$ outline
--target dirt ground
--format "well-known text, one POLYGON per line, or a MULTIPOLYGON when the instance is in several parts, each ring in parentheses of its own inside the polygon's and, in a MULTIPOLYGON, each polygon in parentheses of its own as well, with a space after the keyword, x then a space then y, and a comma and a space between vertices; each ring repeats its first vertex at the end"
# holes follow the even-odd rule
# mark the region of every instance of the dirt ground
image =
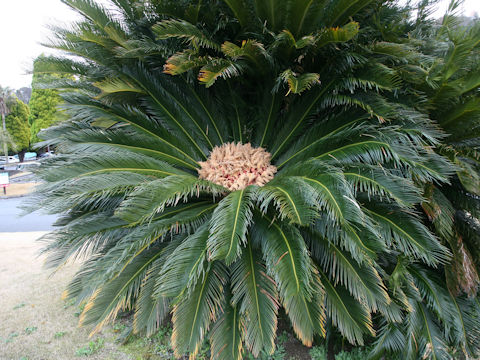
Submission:
POLYGON ((6 188, 6 194, 5 196, 3 188, 4 187, 0 188, 0 199, 3 198, 13 197, 26 195, 27 194, 33 191, 34 187, 38 184, 34 183, 12 183, 7 187, 6 188))
POLYGON ((60 295, 76 270, 76 265, 69 265, 50 278, 50 271, 42 269, 43 259, 37 256, 40 244, 34 240, 44 234, 38 231, 29 233, 0 233, 0 360, 60 360, 79 359, 77 353, 79 349, 88 347, 90 341, 103 341, 103 347, 94 354, 89 355, 87 359, 98 360, 133 360, 132 357, 122 352, 114 342, 116 336, 112 330, 107 330, 92 339, 88 338, 89 328, 77 328, 77 319, 74 314, 76 310, 75 305, 67 306, 60 295))

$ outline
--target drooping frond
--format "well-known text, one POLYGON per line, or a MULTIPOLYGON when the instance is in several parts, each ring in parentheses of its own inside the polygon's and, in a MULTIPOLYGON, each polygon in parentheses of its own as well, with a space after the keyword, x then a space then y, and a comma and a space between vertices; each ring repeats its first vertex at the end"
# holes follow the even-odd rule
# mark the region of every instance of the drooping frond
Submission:
POLYGON ((211 345, 212 359, 219 360, 243 360, 243 351, 242 334, 240 324, 241 316, 239 312, 239 306, 231 306, 231 298, 230 294, 226 294, 224 304, 222 305, 223 311, 211 331, 210 338, 211 345))
POLYGON ((390 299, 385 286, 375 266, 372 262, 361 265, 356 262, 348 253, 340 249, 332 243, 320 236, 311 237, 311 243, 312 255, 323 271, 335 285, 342 284, 359 302, 366 302, 373 311, 377 311, 380 303, 385 305, 389 303, 390 299))
POLYGON ((281 73, 277 81, 281 81, 287 84, 289 89, 286 95, 290 93, 299 94, 306 90, 308 90, 313 86, 319 83, 319 74, 313 73, 305 73, 299 75, 288 69, 281 73))
POLYGON ((247 242, 247 238, 248 228, 252 220, 253 213, 252 212, 253 201, 255 197, 255 187, 249 186, 247 188, 233 192, 220 201, 213 213, 210 222, 210 232, 207 244, 210 260, 224 260, 228 266, 238 258, 247 242))
POLYGON ((344 287, 340 285, 334 286, 332 283, 320 269, 321 281, 325 289, 326 309, 327 314, 332 320, 333 325, 353 344, 364 344, 364 336, 368 334, 373 335, 375 334, 371 317, 368 309, 364 304, 360 303, 353 298, 344 287))
POLYGON ((196 46, 220 50, 220 45, 210 39, 194 25, 184 20, 176 20, 170 19, 168 20, 164 20, 154 25, 152 29, 156 36, 160 39, 179 38, 184 39, 193 45, 196 46))
POLYGON ((232 282, 232 305, 239 310, 241 328, 243 328, 242 334, 242 338, 249 350, 254 356, 258 356, 262 348, 267 354, 271 354, 275 348, 274 342, 276 333, 277 323, 277 314, 279 305, 277 301, 277 290, 275 284, 266 272, 265 266, 258 251, 254 251, 249 243, 241 256, 233 265, 231 278, 232 282))
POLYGON ((167 258, 156 278, 154 297, 159 298, 163 297, 168 298, 174 298, 182 294, 187 290, 187 297, 196 284, 199 279, 203 279, 206 275, 205 273, 208 267, 206 263, 207 257, 207 247, 208 229, 207 222, 194 233, 186 238, 167 258))
POLYGON ((176 248, 180 244, 176 241, 166 246, 163 252, 162 258, 156 260, 148 270, 142 282, 137 303, 136 302, 133 324, 133 330, 137 333, 141 332, 144 328, 147 335, 153 335, 169 312, 171 300, 171 298, 163 296, 155 296, 154 292, 157 276, 164 264, 165 259, 167 259, 176 248))
POLYGON ((140 292, 142 282, 145 277, 148 270, 156 261, 162 257, 163 253, 161 250, 155 247, 137 258, 118 275, 95 291, 86 304, 80 318, 80 323, 85 324, 95 323, 96 326, 92 333, 99 332, 103 325, 114 319, 120 310, 129 310, 133 308, 133 305, 140 292))
POLYGON ((381 233, 387 243, 394 243, 404 252, 416 258, 421 259, 427 263, 433 265, 440 263, 445 263, 450 258, 450 253, 428 230, 414 215, 409 214, 403 210, 398 208, 393 212, 387 212, 383 210, 384 206, 379 203, 369 202, 364 204, 365 209, 372 218, 375 219, 380 226, 381 233))
POLYGON ((300 292, 308 297, 312 291, 310 286, 313 269, 309 259, 307 249, 300 233, 297 228, 291 225, 287 225, 269 218, 265 217, 256 216, 255 220, 254 237, 254 242, 262 247, 268 271, 274 278, 277 284, 281 298, 286 299, 300 292))
POLYGON ((211 325, 217 318, 220 314, 221 306, 224 296, 224 287, 226 279, 226 268, 219 262, 213 262, 205 274, 192 288, 190 294, 183 294, 174 306, 172 313, 173 330, 172 335, 172 342, 176 358, 188 352, 191 358, 195 358, 202 345, 203 341, 209 330, 211 325))

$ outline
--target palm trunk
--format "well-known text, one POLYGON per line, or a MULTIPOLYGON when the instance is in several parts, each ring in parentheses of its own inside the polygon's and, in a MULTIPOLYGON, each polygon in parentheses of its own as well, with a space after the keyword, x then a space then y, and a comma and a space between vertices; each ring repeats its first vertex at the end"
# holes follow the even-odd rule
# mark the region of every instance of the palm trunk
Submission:
MULTIPOLYGON (((3 144, 3 148, 6 160, 6 164, 8 164, 8 149, 6 139, 5 140, 3 144)), ((5 117, 5 113, 2 112, 2 120, 3 130, 6 135, 6 126, 5 117)))

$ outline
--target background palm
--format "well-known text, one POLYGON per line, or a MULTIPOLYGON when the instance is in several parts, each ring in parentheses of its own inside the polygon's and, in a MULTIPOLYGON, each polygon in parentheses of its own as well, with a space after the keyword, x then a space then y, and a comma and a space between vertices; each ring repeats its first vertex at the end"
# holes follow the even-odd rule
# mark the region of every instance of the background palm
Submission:
POLYGON ((11 89, 7 88, 2 88, 0 85, 0 114, 2 121, 2 126, 0 129, 0 144, 2 144, 2 148, 6 163, 8 163, 8 147, 15 149, 15 143, 8 131, 7 131, 5 118, 9 113, 11 107, 15 104, 16 98, 11 89))
POLYGON ((434 34, 441 46, 435 49, 427 49, 445 61, 433 63, 428 70, 428 76, 431 80, 428 87, 418 89, 427 93, 429 100, 424 106, 431 118, 435 119, 448 135, 438 152, 447 157, 458 167, 451 184, 439 186, 428 185, 426 191, 428 202, 424 207, 432 222, 437 233, 449 243, 455 257, 448 272, 451 291, 456 294, 463 292, 469 295, 476 295, 479 282, 478 269, 473 259, 478 259, 478 211, 479 207, 478 198, 480 194, 479 159, 478 149, 480 144, 478 128, 480 112, 480 98, 479 93, 480 77, 478 73, 479 63, 479 55, 480 27, 478 23, 468 28, 459 24, 454 17, 445 17, 443 25, 434 27, 434 34))
POLYGON ((58 80, 70 120, 45 132, 46 143, 55 145, 64 154, 51 160, 41 175, 48 182, 37 195, 38 206, 63 215, 57 223, 61 228, 45 237, 49 264, 57 268, 73 257, 86 260, 65 294, 86 304, 80 322, 96 324, 95 332, 124 309, 135 309, 134 330, 152 333, 171 309, 175 355, 189 354, 193 359, 208 334, 214 359, 241 359, 244 352, 273 352, 279 307, 284 308, 298 338, 306 345, 332 325, 353 344, 360 344, 380 330, 374 354, 408 352, 410 357, 427 356, 442 358, 451 344, 474 352, 475 318, 460 328, 448 324, 473 312, 474 302, 450 296, 434 268, 448 262, 450 251, 431 234, 416 211, 425 183, 444 184, 453 169, 447 159, 432 151, 443 135, 428 117, 393 96, 403 88, 402 75, 391 58, 404 44, 371 40, 368 29, 375 29, 375 12, 385 7, 370 1, 293 2, 284 5, 248 1, 157 3, 113 0, 111 12, 89 0, 66 0, 85 19, 68 30, 56 29, 57 39, 51 45, 77 57, 44 59, 39 70, 73 74, 77 80, 58 80), (234 192, 197 177, 197 170, 215 146, 234 141, 266 148, 279 171, 273 180, 263 187, 252 186, 234 192))

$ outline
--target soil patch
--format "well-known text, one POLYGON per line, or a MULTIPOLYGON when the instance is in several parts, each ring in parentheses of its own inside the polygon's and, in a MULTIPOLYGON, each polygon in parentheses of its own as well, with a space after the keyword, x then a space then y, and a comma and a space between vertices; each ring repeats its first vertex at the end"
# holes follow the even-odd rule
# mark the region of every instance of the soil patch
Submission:
POLYGON ((33 191, 35 187, 38 183, 12 183, 7 187, 6 188, 6 194, 5 196, 3 188, 0 188, 0 199, 3 198, 15 197, 27 195, 33 191))
POLYGON ((114 342, 116 336, 110 328, 104 331, 94 338, 88 338, 90 327, 78 328, 75 313, 75 307, 66 305, 60 295, 79 266, 69 264, 53 276, 49 276, 51 272, 43 268, 43 257, 37 257, 41 244, 35 240, 45 233, 41 232, 30 232, 28 233, 0 233, 0 360, 67 360, 80 359, 78 353, 89 352, 91 347, 98 347, 93 354, 89 354, 88 359, 97 360, 133 360, 132 356, 125 354, 114 342))

